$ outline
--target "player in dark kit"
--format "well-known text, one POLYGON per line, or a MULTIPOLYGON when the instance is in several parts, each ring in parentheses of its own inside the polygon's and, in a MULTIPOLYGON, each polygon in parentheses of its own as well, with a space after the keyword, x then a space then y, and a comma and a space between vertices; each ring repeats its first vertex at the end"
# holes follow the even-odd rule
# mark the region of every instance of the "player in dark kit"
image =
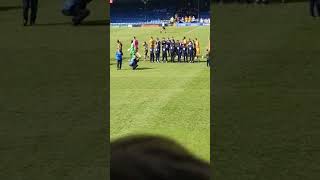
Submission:
POLYGON ((171 61, 173 64, 175 57, 175 51, 176 49, 174 40, 171 40, 170 43, 170 53, 171 61))
POLYGON ((155 50, 156 62, 159 63, 160 62, 160 58, 161 44, 161 40, 160 42, 159 38, 157 38, 155 50))
POLYGON ((38 0, 23 0, 23 25, 26 26, 27 26, 29 18, 29 9, 31 9, 30 18, 30 24, 31 26, 35 24, 36 19, 37 15, 38 4, 38 0))
POLYGON ((206 55, 205 55, 207 62, 207 67, 210 67, 211 66, 210 59, 210 54, 209 56, 210 52, 208 48, 206 51, 206 55))
POLYGON ((176 52, 178 56, 178 62, 181 63, 182 50, 183 46, 182 43, 179 42, 179 40, 177 40, 176 51, 176 52))
POLYGON ((172 37, 171 41, 174 45, 175 49, 174 47, 174 56, 178 55, 177 54, 176 49, 176 42, 174 38, 172 37))
POLYGON ((169 38, 167 38, 166 43, 166 47, 165 45, 167 53, 170 57, 170 43, 171 43, 169 38))
POLYGON ((183 47, 182 50, 184 62, 187 62, 188 60, 188 52, 187 45, 184 43, 182 43, 183 47))
POLYGON ((312 17, 314 17, 319 16, 320 18, 320 0, 309 0, 310 2, 309 9, 310 7, 310 13, 312 17), (316 16, 315 10, 316 10, 318 14, 316 16))
POLYGON ((93 0, 65 0, 64 5, 62 12, 65 16, 73 16, 72 21, 74 25, 79 25, 88 15, 89 17, 90 12, 87 8, 87 4, 91 2, 93 0))
POLYGON ((176 43, 174 37, 172 37, 171 41, 175 44, 176 43))
MULTIPOLYGON (((148 46, 147 42, 143 42, 144 52, 144 59, 145 61, 148 57, 148 46)), ((150 61, 151 61, 151 60, 150 59, 150 61)))
POLYGON ((188 44, 188 50, 189 62, 192 63, 194 62, 194 49, 192 41, 190 40, 188 44))
POLYGON ((154 48, 150 48, 150 62, 155 62, 155 57, 154 48))
POLYGON ((197 49, 195 40, 192 41, 193 47, 193 59, 197 59, 196 54, 196 47, 197 49))
POLYGON ((165 39, 163 37, 162 46, 162 61, 163 63, 167 62, 167 43, 165 39))

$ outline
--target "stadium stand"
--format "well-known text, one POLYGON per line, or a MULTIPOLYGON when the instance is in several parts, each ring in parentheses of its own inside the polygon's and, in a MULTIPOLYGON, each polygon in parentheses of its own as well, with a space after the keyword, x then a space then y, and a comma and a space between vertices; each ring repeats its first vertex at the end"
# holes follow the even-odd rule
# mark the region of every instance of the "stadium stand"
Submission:
POLYGON ((187 11, 178 7, 181 5, 186 5, 184 4, 178 4, 177 1, 159 0, 149 0, 147 4, 144 4, 140 1, 134 2, 136 1, 131 1, 131 2, 123 0, 114 1, 114 2, 111 6, 111 14, 110 12, 111 20, 111 26, 124 26, 131 25, 136 26, 150 24, 155 24, 160 25, 164 23, 168 24, 171 18, 175 17, 179 14, 180 15, 190 15, 195 16, 196 22, 200 22, 200 19, 210 19, 209 5, 209 0, 187 0, 183 3, 189 3, 190 7, 187 11), (182 14, 182 12, 187 12, 187 14, 182 14), (200 12, 198 11, 200 8, 200 12))
POLYGON ((174 15, 174 10, 170 9, 165 9, 162 11, 153 10, 133 9, 124 9, 118 8, 120 9, 112 9, 111 12, 111 23, 157 23, 161 21, 162 20, 167 20, 174 15))

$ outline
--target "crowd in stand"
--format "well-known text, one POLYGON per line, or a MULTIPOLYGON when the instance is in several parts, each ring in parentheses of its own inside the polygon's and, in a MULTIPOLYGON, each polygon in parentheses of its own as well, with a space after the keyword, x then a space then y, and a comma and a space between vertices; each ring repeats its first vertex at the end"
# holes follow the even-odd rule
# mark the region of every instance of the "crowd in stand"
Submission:
POLYGON ((175 14, 181 17, 186 16, 197 16, 198 12, 198 9, 194 8, 180 8, 182 9, 178 9, 175 14))
POLYGON ((170 18, 170 22, 171 24, 176 23, 192 23, 196 22, 205 23, 209 23, 210 25, 210 18, 202 18, 202 17, 200 18, 194 15, 191 15, 187 13, 181 14, 180 13, 176 13, 174 17, 173 16, 170 18))
POLYGON ((176 16, 175 18, 173 17, 170 18, 170 22, 171 24, 176 23, 205 23, 210 24, 210 18, 201 18, 199 19, 194 16, 190 17, 192 16, 187 16, 183 17, 182 15, 182 17, 176 16))

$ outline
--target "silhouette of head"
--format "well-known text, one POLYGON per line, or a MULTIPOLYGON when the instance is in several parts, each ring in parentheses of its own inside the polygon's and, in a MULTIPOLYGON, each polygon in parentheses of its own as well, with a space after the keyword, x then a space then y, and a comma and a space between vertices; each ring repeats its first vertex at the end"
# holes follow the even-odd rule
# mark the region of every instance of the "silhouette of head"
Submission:
POLYGON ((135 136, 131 137, 128 137, 117 140, 111 143, 111 180, 128 180, 126 179, 134 180, 210 180, 210 173, 209 164, 200 160, 187 151, 182 146, 171 140, 166 138, 154 136, 135 136))

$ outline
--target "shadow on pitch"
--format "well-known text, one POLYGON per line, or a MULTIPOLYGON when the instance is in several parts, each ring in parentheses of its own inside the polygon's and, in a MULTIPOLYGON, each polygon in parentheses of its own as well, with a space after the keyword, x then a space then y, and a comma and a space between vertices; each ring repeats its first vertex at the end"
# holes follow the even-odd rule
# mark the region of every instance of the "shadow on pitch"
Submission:
POLYGON ((0 11, 7 11, 21 9, 23 8, 20 6, 0 6, 0 11))
POLYGON ((107 20, 95 20, 91 21, 84 21, 83 24, 82 22, 80 26, 107 26, 108 24, 107 20))
POLYGON ((60 23, 37 23, 36 26, 58 26, 67 25, 71 25, 71 22, 62 22, 60 23))
POLYGON ((142 68, 139 67, 135 70, 139 70, 137 71, 142 70, 149 70, 154 68, 146 67, 140 67, 142 68))
MULTIPOLYGON (((79 25, 77 26, 107 26, 107 20, 94 20, 92 21, 85 21, 83 22, 79 25)), ((72 25, 71 21, 69 21, 67 22, 51 23, 36 24, 38 25, 36 26, 59 26, 68 25, 72 25)), ((75 27, 77 27, 76 25, 75 27)))

